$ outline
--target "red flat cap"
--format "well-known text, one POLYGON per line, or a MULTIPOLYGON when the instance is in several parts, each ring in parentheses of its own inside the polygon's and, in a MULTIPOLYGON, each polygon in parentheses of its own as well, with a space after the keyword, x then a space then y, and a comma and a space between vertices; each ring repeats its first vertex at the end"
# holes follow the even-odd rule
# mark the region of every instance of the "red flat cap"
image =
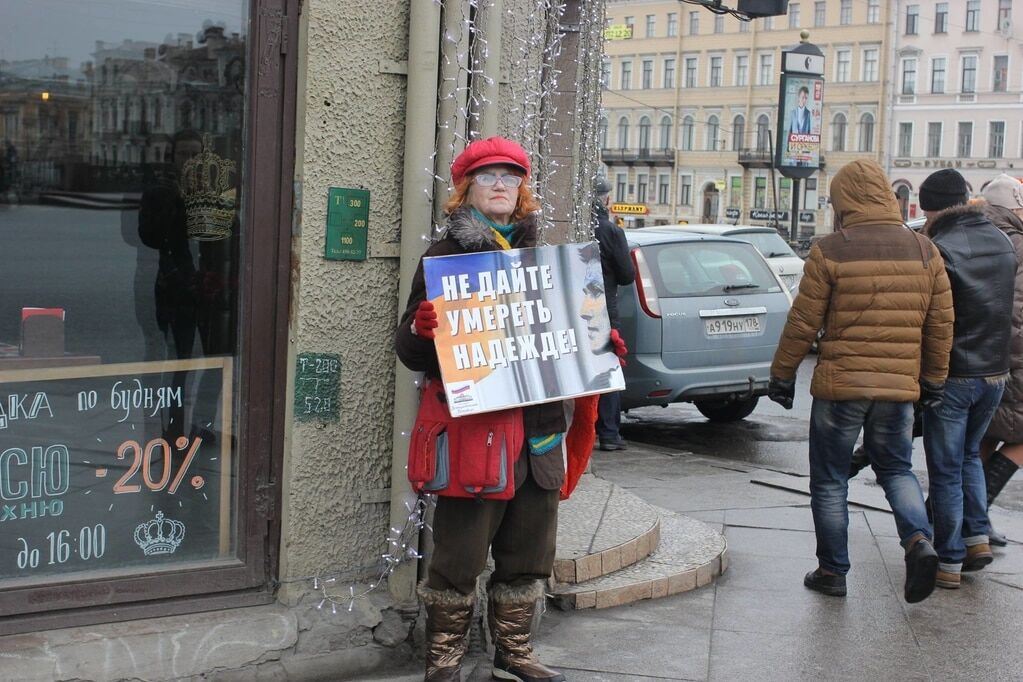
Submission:
POLYGON ((530 172, 530 163, 528 155, 524 149, 518 144, 502 137, 496 136, 471 142, 453 162, 451 168, 452 183, 457 185, 467 173, 482 167, 492 165, 507 165, 520 168, 528 179, 530 172))

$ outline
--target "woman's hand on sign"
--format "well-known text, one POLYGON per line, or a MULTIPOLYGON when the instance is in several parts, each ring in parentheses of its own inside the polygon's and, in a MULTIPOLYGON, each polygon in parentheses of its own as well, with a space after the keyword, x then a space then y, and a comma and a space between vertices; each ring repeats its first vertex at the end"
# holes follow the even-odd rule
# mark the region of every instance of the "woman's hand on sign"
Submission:
POLYGON ((628 351, 625 341, 621 337, 617 329, 612 328, 610 334, 610 338, 615 354, 618 356, 621 367, 625 367, 627 364, 624 358, 627 355, 628 351))
POLYGON ((438 320, 434 305, 431 301, 422 301, 415 313, 411 328, 412 333, 424 339, 431 340, 435 339, 435 334, 434 330, 438 327, 438 320))

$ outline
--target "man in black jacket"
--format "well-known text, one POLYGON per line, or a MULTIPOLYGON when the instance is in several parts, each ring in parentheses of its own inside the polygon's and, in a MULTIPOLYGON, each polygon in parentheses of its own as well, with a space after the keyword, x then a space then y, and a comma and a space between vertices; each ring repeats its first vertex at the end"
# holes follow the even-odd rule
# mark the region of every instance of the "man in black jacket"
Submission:
POLYGON ((960 571, 980 570, 994 559, 989 546, 985 478, 978 454, 981 440, 1000 401, 1010 367, 1009 347, 1015 276, 1017 265, 1014 248, 1008 237, 987 219, 980 207, 968 205, 969 190, 964 178, 954 169, 943 169, 928 176, 920 187, 920 204, 928 218, 924 230, 940 251, 951 283, 955 318, 949 373, 941 404, 923 409, 923 430, 934 524, 934 544, 940 561, 936 585, 953 590, 960 586, 960 571))
MULTIPOLYGON (((617 305, 617 286, 631 284, 635 278, 635 271, 630 255, 627 241, 623 231, 610 220, 608 207, 610 198, 611 185, 605 178, 599 177, 594 181, 593 219, 595 223, 594 232, 599 245, 605 297, 613 335, 617 332, 619 325, 617 305)), ((600 450, 626 450, 626 446, 619 433, 621 418, 621 400, 618 392, 602 393, 599 400, 596 427, 600 450)))

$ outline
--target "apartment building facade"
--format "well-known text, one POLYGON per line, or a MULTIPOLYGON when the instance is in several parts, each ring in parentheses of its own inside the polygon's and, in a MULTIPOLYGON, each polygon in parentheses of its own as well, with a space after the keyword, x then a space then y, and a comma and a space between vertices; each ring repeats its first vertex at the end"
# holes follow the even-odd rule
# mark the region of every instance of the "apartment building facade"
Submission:
POLYGON ((920 182, 937 169, 951 167, 961 171, 974 193, 999 172, 1023 177, 1023 76, 1020 68, 1023 58, 1018 33, 1023 24, 1023 0, 896 0, 890 5, 893 52, 889 76, 894 85, 890 94, 891 124, 885 146, 887 169, 907 219, 920 215, 918 196, 920 182))
POLYGON ((802 29, 809 30, 809 41, 822 48, 826 60, 821 171, 800 184, 799 235, 807 236, 832 229, 827 199, 828 178, 846 162, 863 157, 881 160, 888 68, 886 52, 891 16, 887 0, 790 1, 787 15, 746 22, 696 6, 672 1, 608 0, 607 9, 608 30, 602 76, 604 92, 599 134, 602 157, 616 202, 645 205, 649 213, 628 219, 632 225, 707 222, 775 225, 788 231, 793 182, 771 171, 770 157, 778 118, 778 86, 782 51, 798 45, 802 29))

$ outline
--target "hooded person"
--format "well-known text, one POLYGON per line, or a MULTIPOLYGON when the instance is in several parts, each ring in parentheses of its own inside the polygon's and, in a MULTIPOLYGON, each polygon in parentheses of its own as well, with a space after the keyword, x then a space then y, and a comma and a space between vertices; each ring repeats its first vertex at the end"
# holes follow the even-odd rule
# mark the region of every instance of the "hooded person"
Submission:
POLYGON ((937 250, 924 238, 903 226, 901 213, 887 177, 875 161, 857 160, 842 167, 829 186, 837 230, 813 244, 772 364, 768 397, 791 410, 797 370, 820 332, 818 358, 810 388, 813 397, 809 438, 810 491, 817 546, 818 567, 804 576, 804 586, 831 596, 844 596, 849 565, 847 483, 853 448, 862 429, 874 470, 892 508, 906 563, 905 600, 918 603, 933 591, 938 564, 920 486, 911 469, 913 402, 939 400, 947 372, 952 330, 952 306, 948 278, 937 250))
POLYGON ((946 388, 940 405, 923 406, 923 440, 927 460, 930 508, 933 514, 935 547, 940 561, 936 585, 953 590, 961 585, 961 572, 978 570, 993 561, 988 534, 987 497, 983 467, 979 457, 980 443, 1001 400, 1010 367, 1009 347, 1012 328, 1013 294, 1017 271, 1017 257, 1011 240, 986 217, 981 205, 969 203, 969 188, 963 176, 953 169, 943 169, 929 175, 920 186, 919 199, 928 221, 923 229, 940 252, 951 285, 955 322, 946 388))
MULTIPOLYGON (((981 443, 980 454, 984 469, 987 505, 990 506, 1023 462, 1023 182, 1003 173, 982 188, 981 196, 986 203, 982 207, 984 214, 994 225, 1008 236, 1016 252, 1017 266, 1013 298, 1012 323, 1009 353, 1010 358, 1009 375, 1001 400, 981 443)), ((1003 546, 1008 543, 1005 537, 988 526, 989 544, 1003 546)))
MULTIPOLYGON (((559 500, 574 484, 566 478, 566 460, 570 479, 581 474, 578 453, 588 454, 593 445, 596 396, 589 396, 572 401, 545 402, 522 407, 523 449, 514 466, 514 496, 508 500, 439 496, 433 521, 434 549, 426 576, 417 589, 426 609, 426 681, 459 681, 474 604, 477 580, 492 553, 495 565, 488 584, 488 621, 495 646, 494 676, 525 682, 560 682, 565 676, 544 666, 534 654, 529 640, 537 602, 544 597, 544 581, 551 575, 554 562, 559 500)), ((531 163, 523 147, 500 136, 471 142, 451 165, 453 191, 444 208, 448 216, 442 229, 423 258, 537 246, 537 201, 529 186, 531 163)), ((424 372, 427 379, 441 378, 434 340, 438 321, 433 304, 427 299, 423 263, 421 259, 396 334, 397 357, 411 370, 424 372)))

